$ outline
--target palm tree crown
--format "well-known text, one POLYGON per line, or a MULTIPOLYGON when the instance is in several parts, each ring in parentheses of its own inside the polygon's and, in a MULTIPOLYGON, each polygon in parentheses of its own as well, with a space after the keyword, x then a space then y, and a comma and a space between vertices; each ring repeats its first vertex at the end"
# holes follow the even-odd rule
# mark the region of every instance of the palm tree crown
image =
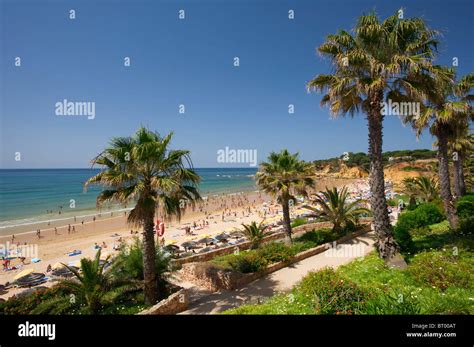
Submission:
POLYGON ((321 208, 319 209, 306 205, 305 208, 313 212, 313 216, 333 223, 333 230, 339 232, 350 223, 354 225, 358 224, 358 220, 361 215, 371 213, 368 209, 361 206, 361 201, 359 200, 351 202, 348 201, 348 191, 346 186, 339 190, 335 187, 327 190, 316 195, 313 201, 321 208))
POLYGON ((294 202, 294 195, 297 194, 304 196, 308 195, 307 191, 314 183, 313 177, 314 171, 312 164, 306 162, 299 159, 299 153, 291 154, 286 149, 278 153, 272 152, 269 156, 267 162, 262 163, 259 170, 256 175, 256 181, 258 186, 266 192, 277 197, 278 202, 282 204, 283 212, 283 217, 287 235, 291 240, 291 223, 289 211, 290 200, 294 202))

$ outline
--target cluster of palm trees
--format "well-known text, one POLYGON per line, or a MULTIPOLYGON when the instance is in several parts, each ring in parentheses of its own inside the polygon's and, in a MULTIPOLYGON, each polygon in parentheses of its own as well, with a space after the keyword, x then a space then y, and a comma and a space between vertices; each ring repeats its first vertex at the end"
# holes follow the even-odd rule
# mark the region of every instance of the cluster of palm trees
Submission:
MULTIPOLYGON (((404 19, 398 13, 381 21, 374 12, 361 16, 352 32, 341 30, 335 34, 327 36, 327 40, 317 49, 321 55, 329 58, 333 68, 333 73, 318 75, 307 84, 307 89, 325 92, 320 104, 328 105, 333 116, 348 114, 352 116, 361 111, 367 116, 369 139, 371 205, 379 255, 386 260, 391 259, 399 250, 394 238, 387 209, 382 155, 383 101, 388 100, 399 102, 420 102, 421 113, 417 115, 403 115, 402 120, 416 128, 419 134, 427 127, 438 141, 440 192, 450 224, 454 229, 457 222, 450 182, 448 150, 456 152, 455 170, 456 194, 461 195, 465 191, 463 165, 469 147, 472 143, 469 131, 469 123, 473 118, 470 92, 473 86, 474 75, 463 76, 456 84, 454 70, 436 65, 433 61, 438 43, 438 32, 427 27, 424 21, 418 18, 404 19)), ((162 209, 165 218, 180 218, 184 207, 201 199, 197 188, 200 178, 193 169, 188 150, 169 150, 172 133, 164 137, 141 126, 134 136, 114 138, 108 147, 93 160, 93 164, 101 165, 103 169, 100 173, 88 180, 87 184, 103 184, 105 188, 97 199, 98 204, 110 201, 125 203, 132 200, 137 202, 128 216, 129 222, 143 227, 143 265, 145 304, 154 304, 159 296, 155 268, 154 216, 158 207, 162 209)), ((312 165, 299 159, 297 154, 290 154, 286 149, 278 153, 271 153, 267 162, 262 163, 256 177, 258 186, 275 197, 282 204, 284 227, 291 242, 291 230, 290 207, 295 201, 295 195, 308 196, 309 188, 313 186, 314 169, 312 165)), ((336 191, 320 198, 321 202, 335 198, 347 199, 336 191)), ((349 214, 358 212, 355 205, 342 204, 349 214)), ((254 225, 248 232, 251 236, 258 227, 254 225)), ((256 246, 261 237, 256 235, 256 246)))
MULTIPOLYGON (((452 228, 456 228, 457 220, 449 173, 449 143, 457 152, 455 181, 463 181, 462 165, 465 146, 460 146, 460 134, 469 134, 469 123, 473 118, 471 103, 473 99, 470 93, 474 83, 474 75, 470 74, 461 78, 456 82, 454 69, 433 64, 437 51, 439 32, 429 28, 421 18, 404 19, 398 12, 382 21, 373 11, 360 17, 355 27, 351 32, 343 30, 327 36, 326 40, 317 50, 324 57, 329 58, 333 70, 331 74, 320 74, 313 78, 307 85, 308 90, 323 92, 321 104, 329 106, 332 116, 354 115, 361 111, 365 114, 368 124, 370 167, 371 208, 374 216, 374 227, 378 238, 376 245, 381 257, 390 260, 398 251, 398 247, 393 238, 386 202, 382 154, 383 102, 415 102, 420 104, 420 113, 401 115, 402 121, 410 124, 417 130, 418 136, 426 127, 437 139, 439 170, 440 193, 448 219, 452 228)), ((463 193, 462 183, 459 183, 459 194, 463 193)))

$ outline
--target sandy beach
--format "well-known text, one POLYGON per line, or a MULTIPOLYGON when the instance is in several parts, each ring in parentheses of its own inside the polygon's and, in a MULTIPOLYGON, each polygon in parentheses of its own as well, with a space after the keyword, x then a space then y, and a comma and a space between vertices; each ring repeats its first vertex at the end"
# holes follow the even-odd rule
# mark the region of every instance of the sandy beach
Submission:
MULTIPOLYGON (((116 252, 113 248, 120 238, 123 242, 131 241, 134 237, 141 236, 141 230, 127 224, 125 212, 112 214, 103 214, 99 217, 86 219, 82 225, 82 220, 73 221, 44 227, 44 223, 35 227, 41 229, 41 234, 39 238, 30 225, 26 230, 16 230, 14 245, 19 245, 29 251, 37 251, 36 257, 41 260, 34 264, 28 256, 23 265, 18 258, 12 260, 10 264, 18 269, 0 272, 0 284, 12 282, 17 274, 26 269, 32 269, 36 272, 41 272, 45 273, 48 266, 59 262, 69 264, 76 262, 85 257, 92 258, 96 253, 95 244, 108 246, 101 251, 112 255, 116 252), (81 250, 81 254, 72 257, 66 254, 74 250, 81 250), (68 224, 71 224, 71 231, 68 231, 68 224)), ((281 208, 272 198, 265 194, 257 191, 253 191, 214 196, 211 196, 197 205, 194 209, 188 208, 181 221, 166 221, 165 226, 166 230, 164 236, 166 244, 173 243, 178 245, 185 241, 197 239, 206 235, 213 235, 239 227, 241 224, 281 216, 281 208), (192 227, 193 236, 186 235, 184 229, 187 225, 192 227), (264 205, 267 212, 264 216, 264 205), (196 222, 196 228, 193 227, 196 222)), ((327 187, 348 185, 352 180, 336 179, 320 180, 316 184, 315 190, 321 190, 327 187)), ((0 244, 5 247, 12 244, 12 236, 0 236, 0 244)), ((15 294, 22 289, 13 289, 1 297, 6 298, 15 294)), ((161 219, 159 210, 156 217, 161 219)), ((46 285, 53 283, 49 281, 46 285)))

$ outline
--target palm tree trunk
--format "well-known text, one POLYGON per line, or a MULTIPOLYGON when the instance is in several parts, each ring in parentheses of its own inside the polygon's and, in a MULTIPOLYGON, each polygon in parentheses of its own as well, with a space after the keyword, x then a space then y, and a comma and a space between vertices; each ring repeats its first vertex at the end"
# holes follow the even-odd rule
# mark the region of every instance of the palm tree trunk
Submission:
POLYGON ((453 197, 451 192, 449 171, 448 152, 448 144, 446 132, 444 128, 441 125, 438 132, 438 151, 439 169, 440 191, 441 198, 442 198, 447 218, 452 229, 456 229, 457 225, 457 218, 455 208, 453 202, 453 197))
POLYGON ((460 168, 462 165, 462 161, 461 163, 459 156, 458 159, 453 161, 453 181, 454 191, 456 198, 460 198, 462 195, 461 188, 461 184, 460 180, 461 180, 460 176, 461 172, 460 168))
POLYGON ((284 223, 285 231, 290 242, 292 242, 292 234, 291 223, 289 207, 289 202, 287 198, 283 198, 282 201, 283 219, 284 223))
POLYGON ((466 188, 465 180, 464 175, 464 159, 465 157, 463 152, 460 152, 459 155, 459 176, 460 196, 462 196, 466 194, 467 193, 466 188))
POLYGON ((154 224, 154 212, 150 212, 146 220, 144 225, 143 242, 143 262, 144 284, 144 288, 145 304, 150 305, 154 305, 157 301, 159 296, 155 270, 155 255, 154 224))
POLYGON ((371 207, 374 218, 373 224, 377 237, 376 246, 380 257, 386 260, 390 260, 398 251, 398 246, 393 238, 392 229, 388 213, 385 192, 384 172, 383 170, 382 149, 383 139, 382 128, 383 116, 381 113, 381 103, 383 99, 383 93, 379 92, 374 94, 371 98, 370 108, 368 116, 369 148, 369 154, 371 163, 370 167, 369 182, 371 193, 371 207))

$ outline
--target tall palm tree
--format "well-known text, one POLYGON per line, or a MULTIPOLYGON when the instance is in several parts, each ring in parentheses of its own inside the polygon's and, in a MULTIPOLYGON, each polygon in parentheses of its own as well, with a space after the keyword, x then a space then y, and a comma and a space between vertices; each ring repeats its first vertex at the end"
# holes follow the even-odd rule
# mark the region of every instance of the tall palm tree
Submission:
POLYGON ((183 202, 192 204, 201 198, 196 186, 200 181, 200 176, 193 170, 189 150, 172 150, 168 147, 174 133, 169 134, 164 137, 141 126, 132 137, 120 137, 112 139, 109 146, 93 160, 93 165, 101 165, 103 170, 86 182, 86 187, 91 184, 101 184, 106 187, 97 198, 98 206, 103 203, 116 201, 122 203, 133 201, 135 205, 128 215, 128 223, 143 227, 143 267, 145 304, 154 304, 159 297, 155 266, 154 218, 156 209, 160 206, 166 219, 174 217, 181 219, 183 202))
POLYGON ((273 196, 276 196, 278 201, 282 207, 284 224, 288 239, 292 242, 292 232, 290 214, 290 201, 295 201, 294 193, 307 197, 308 193, 308 188, 314 184, 313 176, 314 172, 313 165, 299 159, 299 153, 291 154, 285 149, 278 153, 272 152, 268 158, 268 162, 263 162, 260 166, 259 170, 256 175, 256 181, 258 186, 263 190, 273 196))
POLYGON ((354 225, 358 224, 358 220, 361 215, 371 213, 368 209, 361 206, 361 201, 348 202, 348 191, 346 186, 339 190, 335 187, 331 189, 327 188, 327 190, 315 195, 313 202, 318 205, 320 209, 308 205, 302 206, 305 208, 313 212, 313 217, 319 218, 323 220, 333 222, 333 231, 339 233, 350 223, 354 225))
POLYGON ((384 99, 390 100, 390 93, 403 90, 411 94, 417 93, 417 85, 408 83, 406 76, 415 71, 432 69, 432 61, 437 45, 437 32, 428 28, 421 18, 401 19, 397 13, 381 22, 374 12, 360 17, 352 33, 341 29, 337 34, 328 35, 326 40, 317 50, 323 56, 329 58, 333 68, 333 74, 322 74, 317 76, 307 84, 307 89, 326 92, 321 101, 321 105, 328 105, 333 116, 350 114, 352 116, 361 111, 366 115, 368 126, 370 169, 369 181, 371 192, 371 207, 374 217, 374 228, 377 235, 376 245, 380 256, 388 261, 397 253, 398 247, 394 239, 387 209, 382 156, 382 145, 383 103, 384 99))
POLYGON ((429 178, 425 176, 413 178, 405 178, 403 182, 406 190, 410 197, 418 198, 425 202, 431 202, 439 198, 439 186, 437 180, 433 178, 429 178))
MULTIPOLYGON (((456 229, 458 220, 454 204, 451 186, 449 171, 448 140, 455 136, 456 127, 462 122, 473 119, 472 109, 469 103, 473 98, 469 93, 473 86, 473 75, 468 75, 461 78, 456 84, 454 69, 448 68, 443 68, 433 74, 425 74, 421 77, 423 85, 426 90, 421 114, 417 116, 408 116, 403 118, 404 122, 411 122, 413 126, 417 129, 417 136, 420 136, 423 129, 428 128, 431 134, 436 137, 437 141, 439 168, 438 166, 438 170, 440 189, 440 194, 443 201, 445 211, 451 228, 456 229), (450 78, 444 78, 445 75, 450 78)), ((413 80, 420 80, 420 76, 416 76, 413 80)))

